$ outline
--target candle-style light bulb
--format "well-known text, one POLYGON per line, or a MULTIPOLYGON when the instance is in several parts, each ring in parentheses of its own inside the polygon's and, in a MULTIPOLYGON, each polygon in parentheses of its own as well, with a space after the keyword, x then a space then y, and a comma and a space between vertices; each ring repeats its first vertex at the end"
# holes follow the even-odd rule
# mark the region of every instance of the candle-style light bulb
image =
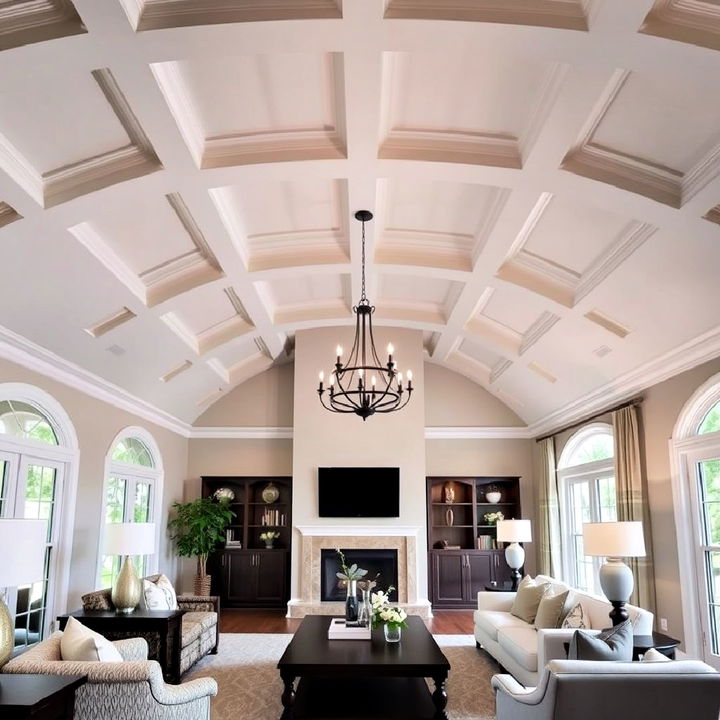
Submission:
POLYGON ((399 389, 402 389, 403 375, 402 373, 398 373, 397 380, 399 389))
POLYGON ((319 379, 321 383, 323 382, 324 378, 324 371, 320 371, 319 374, 319 379))
POLYGON ((342 356, 343 352, 343 350, 342 346, 338 345, 336 348, 336 354, 338 357, 338 358, 342 356))
POLYGON ((388 355, 392 356, 394 352, 394 346, 391 344, 393 343, 389 343, 387 347, 387 349, 388 355))
POLYGON ((361 379, 362 379, 364 373, 364 369, 362 368, 361 367, 358 371, 358 374, 361 379))
POLYGON ((374 389, 375 385, 376 387, 377 379, 375 375, 374 374, 371 379, 371 383, 374 389))
POLYGON ((411 382, 413 375, 412 370, 408 370, 406 374, 407 376, 408 382, 411 382))

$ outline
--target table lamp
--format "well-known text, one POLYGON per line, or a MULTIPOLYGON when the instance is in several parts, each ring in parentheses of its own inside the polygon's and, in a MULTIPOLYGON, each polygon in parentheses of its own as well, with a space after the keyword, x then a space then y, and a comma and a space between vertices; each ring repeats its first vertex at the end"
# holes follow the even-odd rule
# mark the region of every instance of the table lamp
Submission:
MULTIPOLYGON (((45 572, 45 559, 48 527, 47 520, 8 519, 0 519, 0 547, 8 549, 4 554, 0 566, 0 588, 17 587, 43 580, 45 572)), ((0 667, 8 661, 14 649, 14 621, 7 606, 0 595, 0 667)))
POLYGON ((642 557, 646 555, 642 523, 638 521, 615 522, 588 523, 583 525, 583 538, 584 552, 585 556, 606 557, 606 561, 601 567, 599 573, 600 584, 603 592, 614 608, 609 614, 614 626, 629 618, 625 605, 632 593, 634 586, 633 571, 619 558, 628 557, 642 557))
POLYGON ((522 546, 519 545, 520 542, 529 542, 532 540, 531 531, 531 522, 527 519, 512 519, 510 520, 499 520, 497 523, 497 531, 496 538, 497 542, 506 542, 511 543, 505 550, 505 558, 508 565, 512 570, 512 581, 511 590, 517 590, 518 583, 521 577, 520 570, 524 563, 525 557, 525 552, 522 546))
POLYGON ((148 555, 155 552, 155 523, 112 523, 105 526, 103 551, 105 555, 116 555, 123 556, 124 560, 119 574, 112 589, 111 598, 117 612, 127 614, 132 613, 139 603, 142 589, 142 583, 135 571, 131 556, 148 555))

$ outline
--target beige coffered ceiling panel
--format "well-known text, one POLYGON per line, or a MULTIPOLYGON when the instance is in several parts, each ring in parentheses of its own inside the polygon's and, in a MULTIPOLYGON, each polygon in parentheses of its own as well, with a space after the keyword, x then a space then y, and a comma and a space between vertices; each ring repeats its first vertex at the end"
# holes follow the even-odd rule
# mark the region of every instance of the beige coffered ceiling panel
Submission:
POLYGON ((487 381, 491 385, 512 365, 511 361, 478 342, 464 339, 455 352, 456 360, 460 360, 461 356, 464 355, 475 363, 478 363, 488 370, 487 381))
POLYGON ((151 307, 200 285, 223 278, 223 271, 181 197, 177 193, 165 196, 146 198, 135 203, 120 204, 100 211, 94 219, 71 227, 69 231, 146 306, 151 307))
POLYGON ((71 0, 7 0, 0 4, 0 51, 20 46, 87 32, 71 0))
POLYGON ((461 283, 439 278, 404 275, 381 274, 378 286, 378 296, 376 304, 376 317, 385 319, 392 318, 400 320, 409 320, 444 325, 448 318, 462 289, 461 283))
POLYGON ((287 324, 317 321, 325 319, 347 319, 351 317, 350 287, 350 276, 346 274, 332 274, 310 275, 306 274, 288 276, 282 278, 256 282, 255 286, 269 314, 276 324, 287 324))
POLYGON ((438 267, 469 272, 482 249, 509 194, 505 189, 477 184, 437 182, 409 178, 401 182, 381 181, 378 188, 384 223, 376 243, 375 261, 384 264, 438 267))
POLYGON ((210 193, 236 249, 250 272, 287 267, 309 265, 320 265, 349 262, 349 250, 345 219, 347 215, 347 190, 345 181, 328 179, 298 180, 288 181, 263 181, 213 189, 210 193))
POLYGON ((341 0, 119 0, 125 10, 134 29, 139 31, 197 25, 260 21, 293 20, 323 18, 342 18, 341 0))
POLYGON ((595 112, 588 122, 580 139, 565 157, 563 167, 567 170, 641 194, 674 207, 680 207, 720 171, 720 80, 712 78, 677 77, 667 74, 618 71, 614 76, 595 112))
POLYGON ((385 18, 396 18, 434 20, 446 20, 505 23, 509 24, 532 25, 581 30, 588 30, 587 9, 590 3, 586 0, 502 0, 455 0, 451 2, 444 0, 386 0, 385 18))
POLYGON ((531 62, 521 57, 500 57, 474 47, 470 50, 440 54, 429 52, 385 52, 383 64, 383 101, 381 109, 380 158, 387 158, 454 162, 515 168, 522 167, 523 158, 552 106, 563 76, 563 68, 555 64, 531 62))
POLYGON ((1 228, 13 222, 22 218, 23 217, 8 204, 0 201, 0 228, 1 228))
POLYGON ((110 70, 100 69, 86 75, 60 76, 50 68, 29 84, 23 79, 14 77, 0 89, 0 167, 42 206, 47 207, 95 190, 157 170, 162 166, 110 70))
POLYGON ((159 63, 152 65, 153 72, 188 147, 198 167, 207 168, 258 163, 345 158, 344 75, 341 53, 324 53, 266 54, 159 63))
POLYGON ((712 208, 704 215, 704 219, 708 220, 717 224, 720 224, 720 205, 717 205, 712 208))
POLYGON ((229 287, 222 288, 215 284, 197 289, 174 300, 172 311, 164 314, 162 319, 172 331, 198 355, 202 355, 252 331, 254 328, 233 288, 229 287))
POLYGON ((265 347, 251 339, 243 338, 232 342, 218 349, 207 361, 208 366, 214 371, 223 382, 232 385, 236 385, 269 368, 272 364, 272 360, 268 355, 265 347))
POLYGON ((497 273, 497 277, 536 293, 567 307, 572 307, 606 279, 656 231, 650 224, 633 221, 624 222, 612 213, 601 213, 577 204, 571 215, 567 214, 568 206, 556 205, 556 212, 552 212, 543 231, 543 222, 553 203, 553 195, 544 192, 526 221, 497 273), (574 234, 579 231, 588 238, 587 247, 573 248, 574 234), (581 217, 586 212, 585 222, 597 221, 598 225, 593 229, 582 230, 583 220, 578 224, 578 213, 581 217), (558 216, 562 219, 564 210, 567 226, 557 225, 558 216), (554 230, 558 234, 550 237, 546 233, 554 230), (539 228, 539 234, 533 244, 533 237, 539 228))
POLYGON ((714 49, 720 51, 720 7, 715 0, 655 0, 653 6, 647 15, 639 31, 648 34, 714 49))

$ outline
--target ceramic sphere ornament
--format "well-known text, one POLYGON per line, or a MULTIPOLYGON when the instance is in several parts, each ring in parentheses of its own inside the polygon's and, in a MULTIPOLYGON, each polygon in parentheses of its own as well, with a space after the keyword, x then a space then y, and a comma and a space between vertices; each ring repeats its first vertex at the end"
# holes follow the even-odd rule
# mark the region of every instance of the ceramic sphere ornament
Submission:
POLYGON ((271 482, 263 489, 261 494, 262 498, 265 503, 269 504, 273 503, 277 501, 279 497, 279 489, 271 482))

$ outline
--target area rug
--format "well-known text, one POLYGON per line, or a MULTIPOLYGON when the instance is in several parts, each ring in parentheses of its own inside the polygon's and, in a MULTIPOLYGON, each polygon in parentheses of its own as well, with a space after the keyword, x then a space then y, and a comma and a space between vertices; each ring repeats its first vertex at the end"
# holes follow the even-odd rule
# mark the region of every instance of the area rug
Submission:
MULTIPOLYGON (((219 654, 214 656, 207 656, 197 663, 183 680, 201 677, 212 677, 218 682, 219 692, 212 704, 212 720, 279 720, 282 713, 281 700, 282 686, 276 664, 291 639, 292 634, 221 634, 219 654)), ((498 666, 484 653, 476 649, 474 637, 470 635, 434 635, 435 639, 442 648, 451 665, 447 688, 449 700, 447 710, 450 720, 493 720, 495 715, 494 697, 490 686, 490 677, 498 671, 498 666)))

